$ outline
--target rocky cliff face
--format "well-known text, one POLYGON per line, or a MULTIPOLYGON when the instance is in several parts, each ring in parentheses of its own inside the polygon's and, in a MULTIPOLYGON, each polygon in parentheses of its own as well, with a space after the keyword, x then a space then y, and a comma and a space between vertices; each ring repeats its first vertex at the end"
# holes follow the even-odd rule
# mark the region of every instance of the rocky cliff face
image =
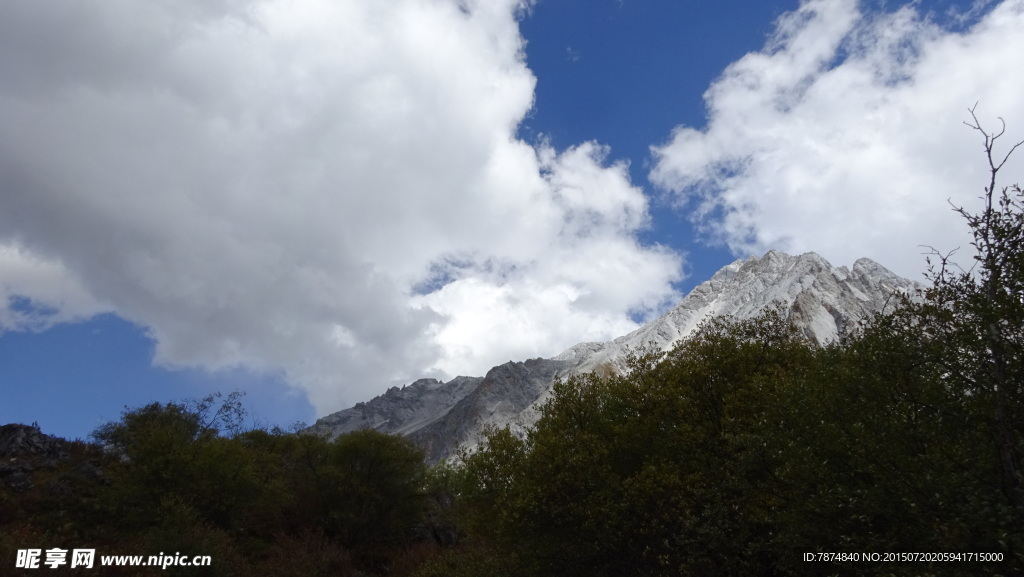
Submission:
POLYGON ((488 426, 502 427, 510 424, 519 435, 526 431, 519 417, 537 402, 549 390, 556 377, 567 375, 572 363, 563 361, 537 358, 523 362, 511 362, 492 368, 471 393, 458 402, 440 418, 435 420, 428 425, 409 434, 410 438, 425 450, 428 462, 437 462, 453 456, 460 447, 473 448, 480 442, 484 429, 488 426))
POLYGON ((33 476, 36 471, 42 469, 55 469, 59 463, 69 459, 69 443, 63 439, 43 434, 37 426, 17 424, 0 425, 0 480, 16 491, 20 492, 30 489, 33 485, 33 476))
POLYGON ((337 412, 319 419, 315 424, 304 431, 319 434, 325 434, 332 438, 346 433, 364 429, 374 429, 384 433, 406 435, 428 426, 445 415, 464 398, 476 389, 484 379, 480 377, 467 377, 459 376, 446 383, 433 379, 421 379, 401 388, 393 387, 383 394, 367 402, 358 403, 354 407, 337 412))
POLYGON ((922 286, 896 275, 868 258, 856 261, 851 269, 834 266, 813 252, 794 257, 773 250, 762 257, 735 261, 695 288, 682 302, 659 318, 629 334, 607 342, 579 343, 554 358, 505 363, 490 370, 484 378, 458 377, 446 384, 427 378, 320 419, 308 431, 335 437, 358 429, 373 428, 383 432, 406 435, 424 448, 431 463, 453 457, 461 447, 471 449, 480 443, 485 426, 510 426, 514 433, 523 434, 535 422, 555 380, 591 370, 623 370, 626 350, 652 345, 665 351, 694 331, 701 321, 711 316, 728 315, 743 319, 755 316, 766 307, 778 307, 787 312, 791 321, 812 341, 823 345, 856 325, 858 321, 891 306, 895 294, 919 295, 922 286))

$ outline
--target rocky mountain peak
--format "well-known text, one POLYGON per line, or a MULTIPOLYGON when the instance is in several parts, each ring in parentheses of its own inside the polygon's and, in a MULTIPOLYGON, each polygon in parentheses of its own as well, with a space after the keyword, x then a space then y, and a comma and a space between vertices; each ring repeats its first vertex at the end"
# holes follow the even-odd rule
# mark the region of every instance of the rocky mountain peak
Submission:
POLYGON ((458 377, 446 383, 424 378, 400 389, 396 387, 371 400, 320 419, 307 430, 332 437, 365 427, 408 436, 426 449, 430 461, 449 459, 461 448, 471 448, 480 443, 485 426, 508 427, 521 435, 539 418, 539 407, 545 402, 555 379, 593 370, 623 370, 626 351, 653 344, 665 351, 694 331, 702 320, 726 314, 741 319, 754 317, 767 307, 781 308, 810 341, 821 345, 835 339, 862 319, 884 310, 895 294, 920 295, 921 285, 900 277, 868 258, 858 259, 851 269, 835 266, 813 251, 795 256, 771 250, 763 256, 736 260, 693 289, 680 303, 656 319, 630 333, 608 342, 582 342, 551 358, 506 363, 490 370, 485 377, 458 377))

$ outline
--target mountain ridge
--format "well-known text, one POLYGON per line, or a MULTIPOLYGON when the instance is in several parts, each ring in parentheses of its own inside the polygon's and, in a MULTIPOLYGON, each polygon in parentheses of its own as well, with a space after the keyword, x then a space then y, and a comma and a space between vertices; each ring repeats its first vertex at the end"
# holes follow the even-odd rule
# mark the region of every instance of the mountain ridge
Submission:
POLYGON ((453 458, 462 449, 472 450, 482 441, 486 427, 509 427, 515 435, 524 435, 536 420, 555 380, 598 369, 623 371, 626 352, 649 345, 665 351, 694 331, 701 321, 714 316, 729 315, 739 318, 751 318, 769 306, 780 307, 809 341, 822 345, 837 338, 861 320, 886 309, 895 294, 920 295, 922 285, 901 277, 868 258, 857 259, 851 268, 834 266, 813 251, 795 256, 771 250, 762 257, 753 256, 731 262, 695 288, 665 314, 631 332, 610 341, 579 343, 551 358, 506 363, 492 368, 484 377, 457 377, 446 383, 424 378, 404 387, 395 387, 371 400, 321 418, 305 431, 332 437, 365 428, 406 436, 424 448, 429 463, 453 458))

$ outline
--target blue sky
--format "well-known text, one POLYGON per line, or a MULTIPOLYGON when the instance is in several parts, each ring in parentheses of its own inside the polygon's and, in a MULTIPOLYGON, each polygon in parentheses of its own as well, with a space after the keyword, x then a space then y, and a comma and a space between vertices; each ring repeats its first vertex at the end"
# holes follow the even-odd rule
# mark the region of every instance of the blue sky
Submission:
MULTIPOLYGON (((38 422, 46 432, 81 438, 124 408, 243 389, 255 425, 286 426, 346 407, 419 377, 478 376, 497 363, 556 354, 579 341, 614 339, 659 314, 727 262, 772 248, 797 253, 814 249, 839 267, 865 255, 912 279, 923 271, 922 246, 967 250, 966 232, 945 201, 971 206, 985 180, 979 140, 963 123, 972 105, 988 128, 1007 121, 1006 142, 1024 139, 1024 2, 856 2, 852 0, 682 2, 663 0, 431 0, 159 1, 147 3, 0 0, 0 422, 38 422)), ((1013 158, 1004 171, 1008 183, 1024 180, 1021 158, 1013 158)))

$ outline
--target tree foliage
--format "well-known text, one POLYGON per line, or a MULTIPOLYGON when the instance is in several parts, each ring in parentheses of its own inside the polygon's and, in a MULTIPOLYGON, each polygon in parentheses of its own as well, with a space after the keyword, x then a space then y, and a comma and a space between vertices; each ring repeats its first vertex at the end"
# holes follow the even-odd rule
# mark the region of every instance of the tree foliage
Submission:
MULTIPOLYGON (((87 544, 103 555, 155 555, 161 552, 212 556, 213 567, 156 569, 153 574, 212 575, 308 575, 403 574, 391 571, 416 547, 429 516, 423 452, 405 439, 366 430, 329 441, 320 437, 274 430, 242 430, 245 417, 239 393, 180 403, 155 403, 136 409, 126 409, 119 420, 102 426, 94 432, 95 444, 78 443, 69 463, 61 464, 57 473, 37 475, 37 487, 26 494, 15 494, 0 485, 0 535, 0 546, 20 548, 87 544)), ((123 574, 149 574, 137 567, 123 574)))

